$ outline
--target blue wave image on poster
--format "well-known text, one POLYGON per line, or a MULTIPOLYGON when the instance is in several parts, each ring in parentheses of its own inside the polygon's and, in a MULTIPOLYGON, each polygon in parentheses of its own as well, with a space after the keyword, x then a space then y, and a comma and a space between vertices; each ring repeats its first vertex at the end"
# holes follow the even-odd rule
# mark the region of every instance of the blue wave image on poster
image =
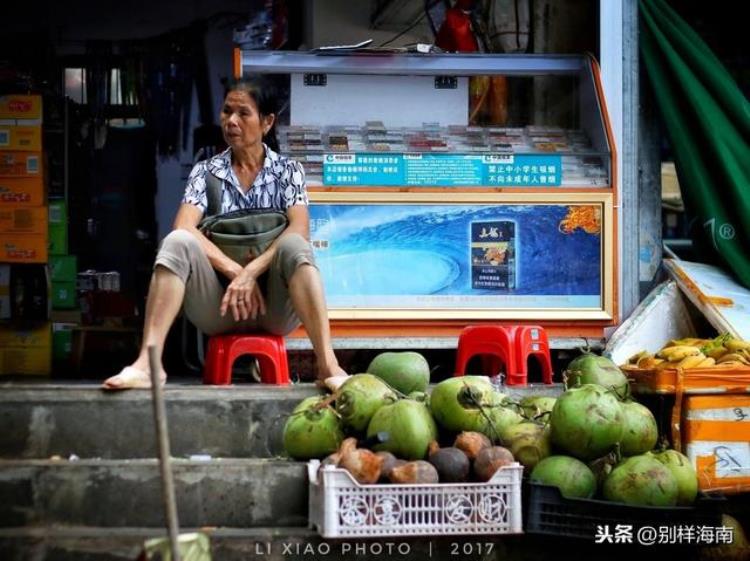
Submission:
POLYGON ((470 261, 471 222, 493 220, 510 220, 516 223, 515 289, 504 294, 529 295, 600 295, 600 236, 577 229, 567 235, 559 231, 559 223, 567 216, 567 205, 388 205, 314 204, 310 206, 312 240, 324 247, 316 248, 316 257, 328 294, 346 296, 365 295, 494 295, 498 291, 472 288, 470 261))

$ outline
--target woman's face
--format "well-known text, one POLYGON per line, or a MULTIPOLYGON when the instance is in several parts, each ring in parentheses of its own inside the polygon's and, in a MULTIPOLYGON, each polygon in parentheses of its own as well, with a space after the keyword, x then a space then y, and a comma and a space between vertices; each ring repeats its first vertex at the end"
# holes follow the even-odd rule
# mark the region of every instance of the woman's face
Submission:
POLYGON ((231 91, 226 96, 221 113, 221 126, 225 141, 233 149, 245 149, 260 146, 263 136, 273 125, 275 115, 261 116, 258 112, 256 102, 244 91, 231 91))

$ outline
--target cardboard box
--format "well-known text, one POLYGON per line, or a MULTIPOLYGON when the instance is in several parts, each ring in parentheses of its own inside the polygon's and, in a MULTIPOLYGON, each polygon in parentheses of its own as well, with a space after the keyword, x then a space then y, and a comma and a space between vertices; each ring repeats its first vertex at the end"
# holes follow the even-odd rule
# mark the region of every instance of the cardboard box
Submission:
POLYGON ((44 348, 0 348, 0 374, 17 375, 28 375, 49 376, 52 370, 51 357, 51 347, 44 348))
POLYGON ((50 224, 55 225, 63 226, 67 227, 68 223, 67 205, 65 200, 55 199, 49 201, 49 220, 50 224))
POLYGON ((68 235, 67 226, 64 227, 50 224, 49 229, 49 255, 65 255, 68 251, 68 235))
POLYGON ((38 120, 42 119, 42 95, 28 95, 12 94, 0 96, 0 119, 33 119, 38 120))
POLYGON ((51 348, 51 323, 47 322, 24 325, 0 325, 0 348, 9 347, 36 348, 40 348, 44 347, 51 348))
POLYGON ((41 124, 31 121, 25 123, 22 121, 15 121, 19 124, 11 124, 7 122, 0 123, 0 150, 21 151, 31 151, 42 152, 42 131, 41 124))
POLYGON ((51 280, 54 282, 76 282, 77 272, 77 257, 74 255, 51 255, 49 260, 51 276, 51 280))
POLYGON ((51 200, 49 203, 49 251, 51 255, 66 255, 68 252, 68 223, 67 206, 64 200, 51 200))
POLYGON ((21 207, 43 206, 46 202, 46 195, 44 183, 42 176, 35 177, 0 177, 0 207, 21 207))
POLYGON ((52 360, 56 362, 63 362, 68 360, 72 354, 73 329, 78 326, 74 323, 52 323, 52 360))
POLYGON ((697 472, 700 489, 706 491, 720 490, 726 494, 740 493, 750 491, 750 395, 705 395, 687 397, 685 401, 682 429, 685 452, 692 462, 697 472))
POLYGON ((46 234, 48 227, 48 214, 46 206, 38 207, 16 208, 0 207, 0 233, 15 234, 46 234))
POLYGON ((3 234, 0 244, 0 262, 13 263, 47 263, 49 254, 48 249, 49 240, 47 234, 3 234))
POLYGON ((33 177, 42 176, 42 152, 0 151, 0 177, 33 177))
POLYGON ((77 307, 77 298, 76 285, 75 281, 56 282, 52 281, 52 294, 51 301, 53 309, 73 309, 77 307))

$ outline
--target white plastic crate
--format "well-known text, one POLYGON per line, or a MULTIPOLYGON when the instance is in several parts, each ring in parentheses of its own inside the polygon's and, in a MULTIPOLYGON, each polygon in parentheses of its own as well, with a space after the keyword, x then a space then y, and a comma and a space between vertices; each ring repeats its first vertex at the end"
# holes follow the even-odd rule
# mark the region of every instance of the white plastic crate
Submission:
POLYGON ((521 486, 523 467, 517 463, 499 469, 487 483, 383 484, 361 485, 344 469, 326 466, 319 470, 320 462, 314 459, 308 463, 309 485, 309 525, 326 538, 489 534, 522 534, 521 486))

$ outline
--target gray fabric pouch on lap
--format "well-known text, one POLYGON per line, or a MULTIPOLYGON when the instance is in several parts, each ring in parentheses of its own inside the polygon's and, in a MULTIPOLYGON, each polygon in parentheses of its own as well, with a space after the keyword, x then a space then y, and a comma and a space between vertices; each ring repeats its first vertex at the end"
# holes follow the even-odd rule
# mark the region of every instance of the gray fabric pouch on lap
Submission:
POLYGON ((264 209, 244 209, 218 215, 221 209, 221 180, 209 172, 206 177, 207 209, 205 218, 198 224, 198 229, 229 257, 243 266, 264 252, 284 230, 288 224, 288 218, 284 212, 264 209))

